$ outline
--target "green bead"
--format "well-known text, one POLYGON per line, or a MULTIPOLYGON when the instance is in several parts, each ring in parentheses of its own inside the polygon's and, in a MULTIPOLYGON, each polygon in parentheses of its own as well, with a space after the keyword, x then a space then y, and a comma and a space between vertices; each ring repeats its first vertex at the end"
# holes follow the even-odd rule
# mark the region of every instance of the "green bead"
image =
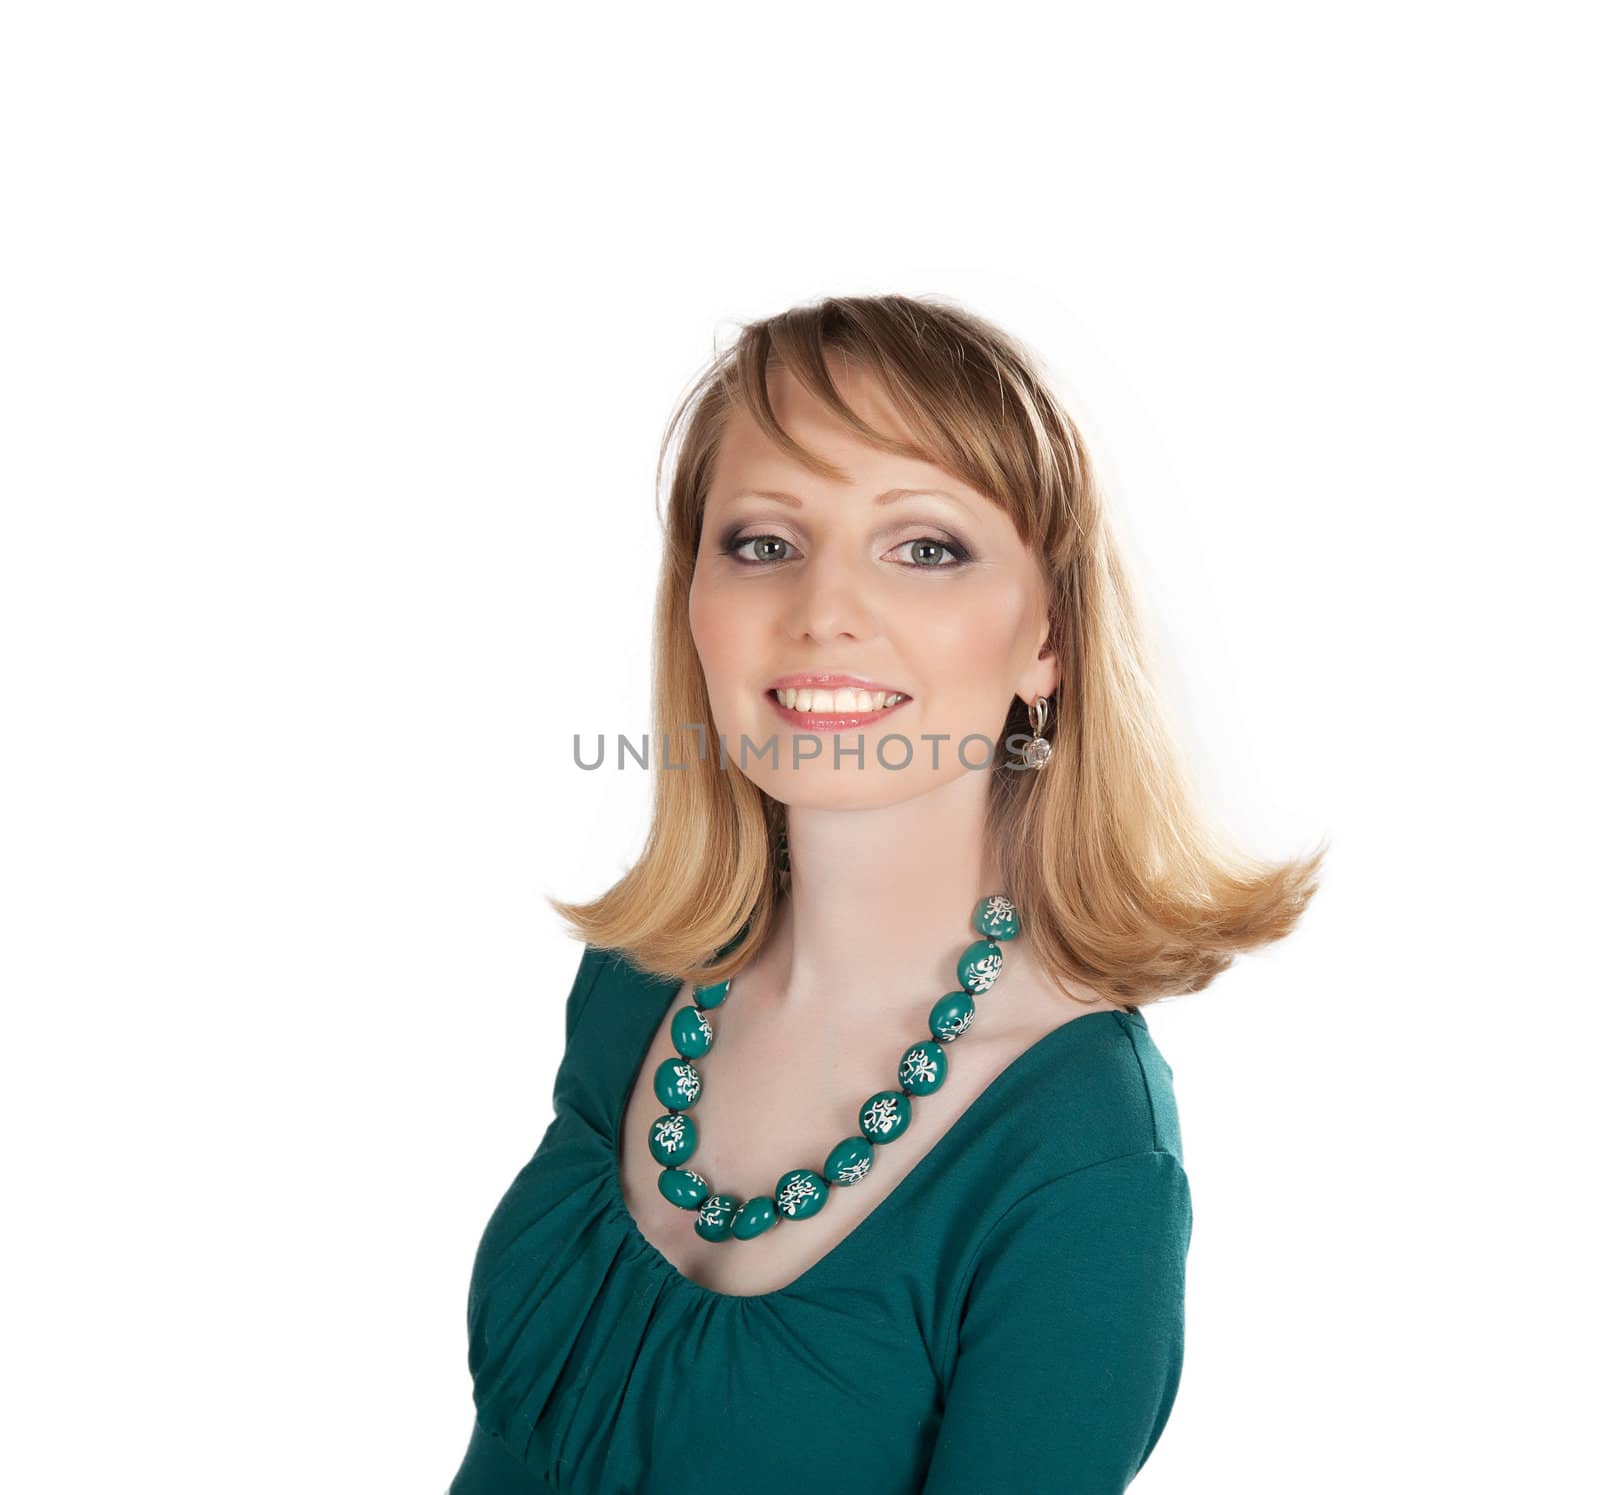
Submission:
POLYGON ((899 1071, 899 1078, 902 1089, 909 1094, 918 1096, 932 1093, 943 1085, 948 1069, 948 1058, 943 1048, 931 1038, 908 1047, 902 1056, 899 1071))
POLYGON ((898 1137, 909 1123, 912 1109, 909 1097, 900 1091, 881 1091, 868 1098, 857 1115, 862 1134, 875 1145, 891 1141, 898 1137))
POLYGON ((669 1202, 681 1208, 697 1209, 710 1192, 708 1183, 702 1176, 690 1169, 670 1167, 662 1170, 658 1177, 658 1186, 661 1193, 669 1202))
POLYGON ((976 1005, 970 993, 963 989, 946 995, 933 1005, 929 1014, 929 1026, 931 1035, 941 1043, 951 1043, 968 1029, 976 1012, 976 1005))
POLYGON ((695 988, 693 995, 694 1001, 700 1008, 711 1009, 720 1006, 728 995, 730 983, 727 979, 712 986, 695 988))
POLYGON ((856 1183, 870 1171, 874 1160, 872 1144, 863 1136, 853 1136, 840 1141, 829 1153, 822 1170, 825 1178, 831 1183, 848 1186, 856 1183))
POLYGON ((777 1209, 786 1217, 796 1219, 806 1218, 819 1212, 826 1203, 829 1185, 823 1176, 808 1168, 799 1168, 788 1171, 780 1177, 774 1192, 777 1209))
POLYGON ((657 1118, 651 1125, 649 1137, 649 1150, 658 1163, 668 1166, 685 1163, 693 1154, 697 1145, 697 1127, 692 1118, 685 1114, 670 1112, 657 1118))
POLYGON ((756 1196, 739 1205, 732 1219, 732 1234, 741 1241, 751 1239, 759 1235, 775 1223, 777 1217, 775 1203, 771 1196, 756 1196))
POLYGON ((974 994, 980 994, 989 990, 998 978, 1003 962, 1003 956, 999 945, 987 938, 970 944, 958 960, 958 980, 963 988, 974 994))
POLYGON ((672 1042, 678 1053, 687 1060, 701 1057, 711 1048, 714 1038, 714 1031, 709 1021, 697 1006, 689 1005, 681 1008, 673 1017, 671 1029, 672 1042))
POLYGON ((722 1195, 711 1195, 701 1202, 695 1224, 695 1232, 706 1240, 719 1241, 727 1239, 731 1232, 734 1214, 739 1202, 730 1196, 722 1195))
POLYGON ((974 916, 974 922, 978 932, 996 941, 1005 941, 1015 938, 1020 931, 1020 922, 1015 904, 1003 895, 993 895, 980 901, 974 916))
POLYGON ((654 1091, 661 1104, 671 1110, 682 1110, 693 1104, 701 1090, 701 1079, 694 1065, 683 1058, 662 1060, 653 1076, 654 1091))

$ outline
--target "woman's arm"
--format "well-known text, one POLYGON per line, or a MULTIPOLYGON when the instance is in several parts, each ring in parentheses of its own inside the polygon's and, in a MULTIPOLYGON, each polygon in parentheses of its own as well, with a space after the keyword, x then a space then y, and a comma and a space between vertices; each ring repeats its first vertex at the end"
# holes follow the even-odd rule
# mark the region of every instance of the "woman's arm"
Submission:
POLYGON ((1151 1151, 1103 1161, 1040 1186, 1019 1200, 995 1223, 979 1249, 957 1331, 956 1359, 923 1495, 1120 1495, 1139 1471, 1165 1426, 1176 1393, 1183 1359, 1185 1265, 1192 1220, 1188 1182, 1179 1158, 1167 1151, 1151 1151))

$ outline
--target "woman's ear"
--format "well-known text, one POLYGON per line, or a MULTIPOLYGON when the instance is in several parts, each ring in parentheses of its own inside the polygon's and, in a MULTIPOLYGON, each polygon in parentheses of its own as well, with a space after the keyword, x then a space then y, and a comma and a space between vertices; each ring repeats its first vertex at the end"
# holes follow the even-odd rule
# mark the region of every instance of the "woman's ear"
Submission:
POLYGON ((1024 674, 1015 692, 1027 704, 1031 704, 1039 696, 1053 696, 1061 682, 1061 672, 1058 659, 1051 641, 1050 623, 1047 619, 1041 628, 1035 662, 1024 674))

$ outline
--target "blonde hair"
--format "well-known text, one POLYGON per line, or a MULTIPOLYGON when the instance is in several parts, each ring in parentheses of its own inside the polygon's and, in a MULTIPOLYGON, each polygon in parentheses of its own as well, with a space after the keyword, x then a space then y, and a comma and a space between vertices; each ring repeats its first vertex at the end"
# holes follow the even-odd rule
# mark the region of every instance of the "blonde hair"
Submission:
POLYGON ((779 363, 862 439, 882 450, 934 463, 1000 505, 1041 564, 1050 602, 1050 641, 1063 675, 1051 714, 1052 757, 1042 772, 1007 769, 1010 734, 1032 735, 1025 702, 1014 700, 991 767, 986 833, 1036 962, 1061 984, 1073 980, 1130 1009, 1166 994, 1200 991, 1240 953, 1288 935, 1315 890, 1326 843, 1303 859, 1269 863, 1239 853, 1201 816, 1152 680, 1137 600, 1113 536, 1080 433, 1018 343, 982 318, 937 299, 884 295, 826 298, 741 327, 736 343, 716 356, 677 404, 662 442, 656 484, 681 429, 664 524, 666 543, 655 607, 652 742, 685 767, 655 774, 651 826, 640 858, 610 889, 588 903, 549 902, 584 942, 621 952, 642 970, 707 986, 733 975, 763 946, 781 896, 772 848, 786 811, 736 767, 736 750, 719 764, 714 733, 703 755, 685 724, 711 722, 710 702, 689 625, 688 602, 712 464, 727 413, 741 404, 769 438, 808 469, 844 482, 849 476, 794 442, 773 416, 766 376, 779 363), (916 440, 909 446, 867 426, 842 399, 826 365, 828 351, 875 372, 916 440))

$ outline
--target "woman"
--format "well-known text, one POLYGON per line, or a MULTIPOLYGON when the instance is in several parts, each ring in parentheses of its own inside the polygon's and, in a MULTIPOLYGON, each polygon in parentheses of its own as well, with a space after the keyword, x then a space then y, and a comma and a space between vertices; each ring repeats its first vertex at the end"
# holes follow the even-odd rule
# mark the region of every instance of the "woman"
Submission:
POLYGON ((583 939, 548 1132, 486 1226, 468 1303, 476 1424, 452 1492, 702 1492, 715 1487, 950 1494, 1125 1490, 1162 1433, 1179 1383, 1191 1208, 1170 1073, 1140 1008, 1162 995, 1200 991, 1241 952, 1287 935, 1314 889, 1321 856, 1268 866, 1233 852, 1199 817, 1152 691, 1133 600, 1078 433, 1018 344, 979 318, 927 298, 831 298, 746 327, 673 413, 661 459, 680 429, 657 610, 654 816, 644 855, 614 887, 588 905, 555 905, 583 939))

